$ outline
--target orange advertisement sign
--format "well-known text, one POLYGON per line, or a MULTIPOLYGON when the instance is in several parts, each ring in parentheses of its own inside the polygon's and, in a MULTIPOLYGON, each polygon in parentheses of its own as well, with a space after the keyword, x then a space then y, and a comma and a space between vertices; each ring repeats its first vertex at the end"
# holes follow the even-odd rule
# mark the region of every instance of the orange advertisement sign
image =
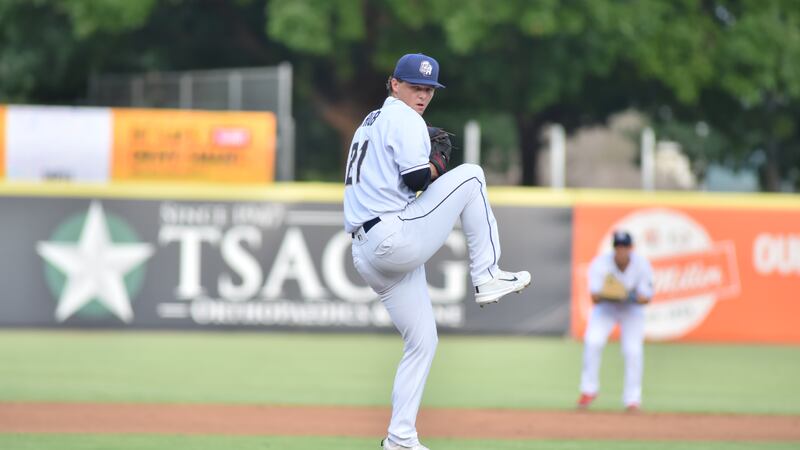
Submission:
POLYGON ((646 312, 645 336, 652 340, 800 343, 800 328, 796 323, 800 308, 800 208, 777 210, 701 208, 645 208, 593 205, 576 205, 574 213, 572 311, 571 327, 573 336, 582 338, 592 305, 587 286, 587 269, 592 259, 600 253, 611 250, 611 233, 616 229, 625 229, 633 235, 636 250, 648 258, 653 267, 655 295, 646 312))
POLYGON ((5 155, 6 135, 5 131, 6 123, 6 109, 4 106, 0 106, 0 179, 5 178, 5 161, 6 159, 5 155))
POLYGON ((735 256, 735 248, 731 242, 713 244, 711 248, 703 251, 692 251, 675 255, 650 258, 654 274, 654 286, 659 295, 652 300, 655 302, 661 302, 701 295, 712 294, 721 299, 730 297, 739 293, 739 279, 735 256))
POLYGON ((113 129, 112 180, 117 181, 200 181, 250 183, 262 183, 274 180, 276 136, 276 120, 274 114, 267 112, 223 112, 176 110, 130 109, 113 109, 113 129))

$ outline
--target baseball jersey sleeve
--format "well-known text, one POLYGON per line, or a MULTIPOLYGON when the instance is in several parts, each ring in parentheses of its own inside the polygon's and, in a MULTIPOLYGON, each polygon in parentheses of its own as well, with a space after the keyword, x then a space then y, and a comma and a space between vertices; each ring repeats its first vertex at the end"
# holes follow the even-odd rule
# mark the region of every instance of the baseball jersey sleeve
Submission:
POLYGON ((638 263, 640 266, 640 275, 636 287, 637 294, 651 299, 654 293, 653 278, 653 270, 651 265, 647 259, 643 257, 638 257, 638 263))
POLYGON ((590 294, 597 294, 602 290, 603 282, 605 277, 608 272, 602 255, 596 257, 591 263, 588 272, 588 282, 590 294))
POLYGON ((387 146, 393 150, 395 163, 398 165, 401 176, 405 174, 428 167, 430 148, 430 141, 426 125, 422 117, 409 108, 397 118, 403 122, 403 126, 394 126, 387 137, 387 146))

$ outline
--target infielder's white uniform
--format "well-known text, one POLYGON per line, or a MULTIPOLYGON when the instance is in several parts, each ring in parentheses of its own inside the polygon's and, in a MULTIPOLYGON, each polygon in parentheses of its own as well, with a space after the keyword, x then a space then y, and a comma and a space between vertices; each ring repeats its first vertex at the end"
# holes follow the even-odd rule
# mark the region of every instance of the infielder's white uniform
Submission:
POLYGON ((392 416, 388 431, 390 440, 407 448, 419 445, 415 423, 424 388, 438 341, 436 325, 427 285, 424 264, 443 244, 459 218, 467 240, 472 281, 477 286, 492 280, 499 270, 500 246, 496 221, 487 199, 486 185, 482 169, 477 165, 463 164, 438 177, 419 197, 403 182, 402 175, 428 166, 430 147, 427 125, 421 115, 397 98, 388 97, 381 108, 369 114, 354 135, 348 162, 344 200, 345 231, 353 234, 352 253, 355 267, 369 285, 377 292, 404 341, 404 354, 397 369, 392 396, 392 416), (378 216, 381 221, 365 232, 362 225, 378 216))
MULTIPOLYGON (((622 303, 600 302, 594 305, 584 337, 583 368, 581 378, 581 393, 595 395, 599 389, 599 371, 601 363, 602 351, 614 326, 619 322, 621 330, 621 349, 625 364, 623 403, 627 405, 639 405, 641 401, 641 389, 643 369, 644 313, 645 305, 630 301, 622 303)), ((620 271, 614 260, 614 251, 598 255, 591 263, 588 275, 590 293, 596 294, 600 292, 605 278, 609 274, 613 274, 625 287, 628 292, 634 292, 644 297, 653 298, 653 274, 651 265, 645 258, 635 251, 631 251, 629 264, 624 271, 620 271)))

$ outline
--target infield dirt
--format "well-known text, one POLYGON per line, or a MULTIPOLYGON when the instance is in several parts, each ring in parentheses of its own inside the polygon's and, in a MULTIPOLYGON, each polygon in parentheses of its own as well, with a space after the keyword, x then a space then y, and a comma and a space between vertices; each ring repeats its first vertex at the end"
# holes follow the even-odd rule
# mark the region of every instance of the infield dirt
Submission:
MULTIPOLYGON (((0 403, 0 433, 123 433, 333 436, 379 437, 384 435, 390 412, 386 407, 334 407, 184 404, 95 404, 73 403, 0 403)), ((609 439, 708 441, 800 441, 800 416, 712 414, 595 412, 480 409, 446 409, 430 408, 420 411, 417 425, 421 436, 468 439, 609 439)))

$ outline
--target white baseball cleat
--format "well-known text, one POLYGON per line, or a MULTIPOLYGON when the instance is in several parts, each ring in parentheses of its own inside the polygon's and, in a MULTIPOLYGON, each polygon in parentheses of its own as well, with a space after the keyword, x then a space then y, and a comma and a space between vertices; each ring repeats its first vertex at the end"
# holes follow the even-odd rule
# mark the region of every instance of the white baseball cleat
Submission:
POLYGON ((426 447, 420 444, 413 447, 407 447, 396 444, 387 438, 381 441, 381 447, 385 450, 431 450, 426 447))
POLYGON ((531 281, 531 275, 528 271, 512 272, 507 272, 501 270, 494 279, 475 288, 475 301, 482 307, 487 304, 498 302, 501 297, 513 292, 519 292, 529 285, 531 281))

